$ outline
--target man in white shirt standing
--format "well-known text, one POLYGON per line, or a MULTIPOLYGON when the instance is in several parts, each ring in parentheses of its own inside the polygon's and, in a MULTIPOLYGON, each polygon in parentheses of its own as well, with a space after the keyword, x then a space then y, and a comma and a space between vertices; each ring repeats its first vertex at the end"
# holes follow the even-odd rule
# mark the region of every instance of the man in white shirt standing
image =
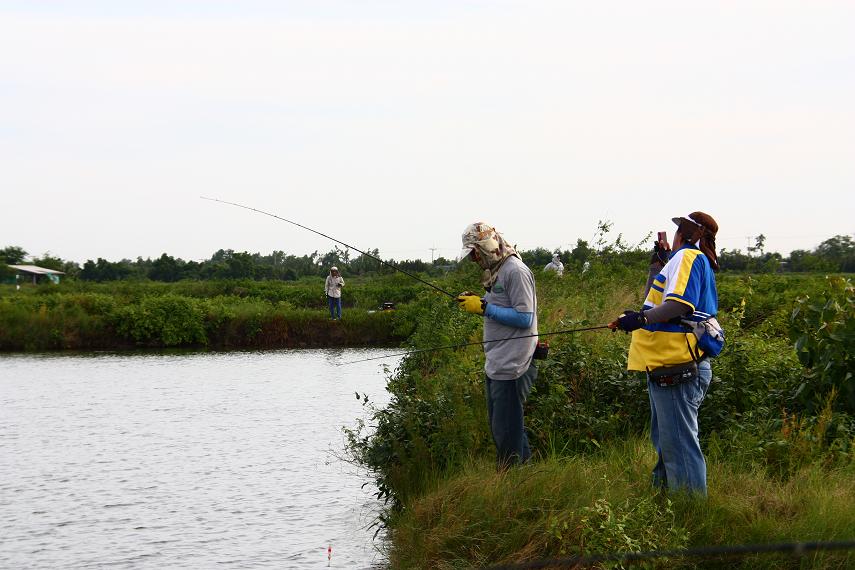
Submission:
POLYGON ((330 268, 330 272, 325 281, 325 291, 327 296, 330 315, 331 320, 341 320, 341 290, 344 285, 344 281, 339 272, 338 268, 334 266, 330 268))

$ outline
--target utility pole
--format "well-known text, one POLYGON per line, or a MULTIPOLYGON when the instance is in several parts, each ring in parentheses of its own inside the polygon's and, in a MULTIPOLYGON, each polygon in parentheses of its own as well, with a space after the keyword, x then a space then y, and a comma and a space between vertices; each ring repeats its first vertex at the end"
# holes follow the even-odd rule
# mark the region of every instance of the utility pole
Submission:
POLYGON ((431 264, 433 264, 434 260, 434 253, 437 249, 436 247, 432 247, 428 249, 431 251, 431 264))

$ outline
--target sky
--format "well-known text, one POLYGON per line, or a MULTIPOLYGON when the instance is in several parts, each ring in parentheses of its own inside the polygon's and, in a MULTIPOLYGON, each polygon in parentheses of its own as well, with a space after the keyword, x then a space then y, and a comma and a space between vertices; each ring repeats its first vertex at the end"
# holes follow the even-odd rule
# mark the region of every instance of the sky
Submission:
POLYGON ((661 229, 673 236, 672 218, 701 209, 719 222, 718 248, 747 250, 762 233, 767 251, 810 250, 832 236, 855 233, 855 2, 519 1, 159 1, 0 2, 0 245, 21 247, 35 257, 47 253, 69 260, 159 257, 163 252, 187 260, 209 258, 217 249, 301 255, 332 250, 333 241, 270 217, 199 198, 203 195, 243 204, 292 220, 363 250, 378 248, 383 259, 424 259, 457 256, 464 227, 475 221, 488 222, 519 248, 572 249, 578 239, 591 241, 601 220, 613 224, 609 235, 635 245, 661 229))

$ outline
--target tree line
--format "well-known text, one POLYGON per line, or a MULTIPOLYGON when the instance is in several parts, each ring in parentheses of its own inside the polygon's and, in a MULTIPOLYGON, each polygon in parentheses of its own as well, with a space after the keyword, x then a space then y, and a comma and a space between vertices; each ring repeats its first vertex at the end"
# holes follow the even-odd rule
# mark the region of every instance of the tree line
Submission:
MULTIPOLYGON (((378 248, 366 250, 366 254, 353 255, 351 251, 336 247, 323 255, 316 251, 310 254, 299 256, 277 250, 267 255, 223 249, 214 252, 210 258, 201 261, 191 260, 187 261, 164 253, 158 258, 123 259, 118 261, 110 261, 100 257, 88 260, 81 265, 60 258, 47 253, 40 257, 29 257, 25 249, 15 246, 8 246, 0 250, 0 264, 29 264, 65 272, 67 276, 85 281, 103 282, 108 281, 148 279, 153 281, 174 282, 185 280, 245 279, 294 281, 304 277, 321 277, 326 275, 332 266, 337 266, 347 275, 387 274, 395 271, 382 262, 378 248)), ((386 263, 410 271, 439 275, 454 262, 441 257, 430 263, 419 260, 382 260, 386 263)))
MULTIPOLYGON (((0 280, 15 273, 5 265, 30 264, 65 272, 67 276, 85 281, 148 280, 166 282, 190 280, 244 279, 293 281, 305 277, 320 277, 326 275, 330 267, 337 266, 344 274, 354 276, 387 274, 394 271, 390 265, 412 272, 440 275, 455 265, 455 261, 441 257, 432 261, 387 259, 383 263, 378 249, 368 249, 365 254, 353 255, 350 250, 337 247, 324 254, 316 252, 300 256, 277 250, 267 255, 223 249, 217 251, 208 259, 187 261, 164 253, 156 259, 138 257, 134 260, 109 261, 103 258, 89 259, 83 265, 48 254, 32 257, 20 246, 8 246, 0 250, 0 280)), ((779 253, 765 251, 765 237, 761 235, 747 251, 722 249, 719 254, 720 266, 726 271, 761 273, 792 272, 855 272, 855 242, 849 235, 838 235, 825 240, 813 250, 794 250, 786 258, 779 253)), ((558 253, 568 270, 580 270, 585 263, 598 259, 621 259, 631 264, 650 254, 641 246, 626 245, 619 236, 613 243, 597 242, 592 245, 580 238, 572 249, 552 250, 540 247, 519 252, 522 258, 532 268, 541 268, 550 262, 554 253, 558 253)), ((600 224, 601 235, 609 232, 610 224, 600 224)))

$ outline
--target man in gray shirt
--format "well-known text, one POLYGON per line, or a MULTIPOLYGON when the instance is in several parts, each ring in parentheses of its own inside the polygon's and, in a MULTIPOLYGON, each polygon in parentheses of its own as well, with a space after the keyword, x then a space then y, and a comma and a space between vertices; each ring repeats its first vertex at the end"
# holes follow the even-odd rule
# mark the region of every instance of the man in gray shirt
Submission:
POLYGON ((526 462, 532 456, 524 424, 524 405, 538 372, 533 363, 533 356, 537 342, 537 306, 534 276, 515 251, 494 228, 479 221, 467 227, 463 235, 463 250, 461 255, 476 263, 483 269, 482 282, 487 292, 483 298, 473 293, 463 292, 457 299, 462 310, 484 316, 484 340, 487 410, 490 427, 497 451, 497 465, 501 470, 513 464, 526 462))

